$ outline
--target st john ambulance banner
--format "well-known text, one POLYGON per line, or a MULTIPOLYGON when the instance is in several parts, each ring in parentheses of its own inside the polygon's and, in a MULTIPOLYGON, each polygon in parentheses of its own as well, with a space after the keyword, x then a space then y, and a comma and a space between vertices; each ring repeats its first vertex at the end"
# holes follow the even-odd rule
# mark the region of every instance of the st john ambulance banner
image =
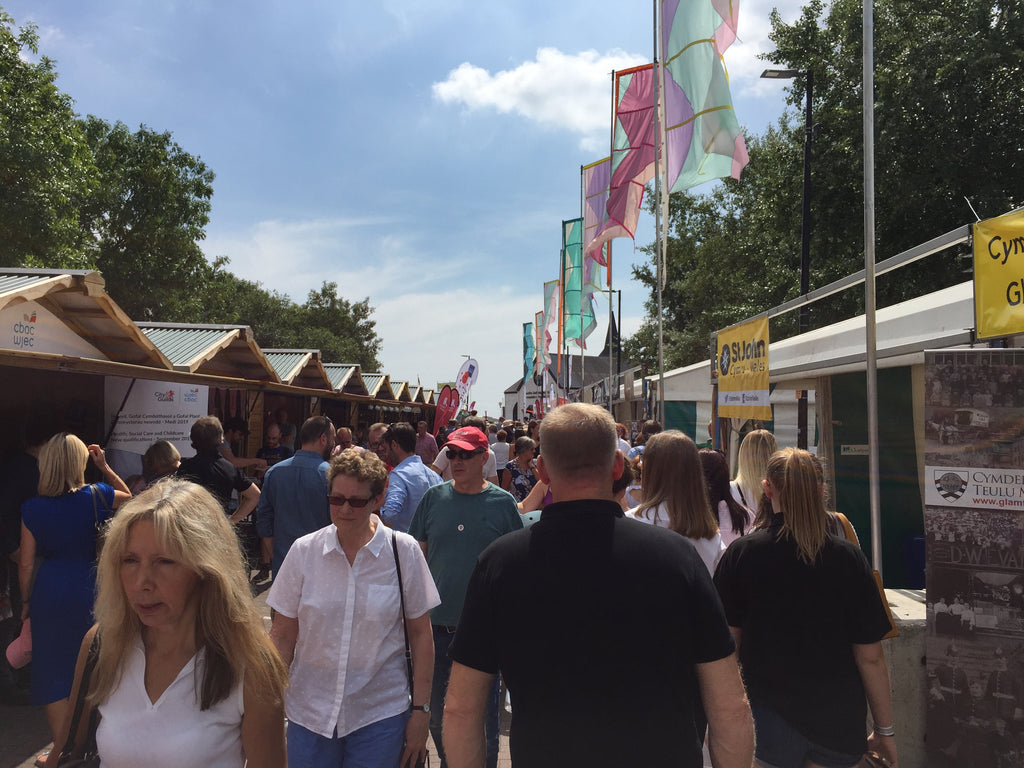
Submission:
POLYGON ((769 401, 769 368, 768 359, 769 331, 767 315, 717 332, 718 388, 718 415, 724 417, 771 419, 772 413, 769 401))
POLYGON ((1015 334, 1024 332, 1024 210, 973 224, 975 308, 977 338, 983 339, 1015 334))

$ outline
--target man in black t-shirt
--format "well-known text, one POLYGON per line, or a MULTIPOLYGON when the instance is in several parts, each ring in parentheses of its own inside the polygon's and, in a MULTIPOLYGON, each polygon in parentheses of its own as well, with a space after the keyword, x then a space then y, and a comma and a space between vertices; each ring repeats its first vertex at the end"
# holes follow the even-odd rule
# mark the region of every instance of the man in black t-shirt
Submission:
POLYGON ((444 744, 451 768, 482 765, 484 707, 490 681, 499 670, 507 683, 513 706, 510 749, 514 766, 701 766, 705 721, 709 731, 709 746, 718 768, 752 765, 753 726, 723 609, 706 568, 692 546, 676 533, 626 519, 612 496, 612 480, 622 473, 623 459, 611 415, 594 405, 572 404, 557 408, 542 421, 538 472, 555 497, 532 527, 503 536, 482 552, 469 584, 451 654, 454 661, 445 709, 444 744))
POLYGON ((243 476, 240 470, 220 454, 219 449, 224 437, 220 420, 215 415, 198 418, 190 430, 191 443, 197 452, 195 456, 182 461, 176 473, 177 477, 189 480, 203 486, 215 496, 227 512, 233 490, 238 492, 238 507, 230 516, 231 523, 235 523, 247 517, 255 508, 260 495, 259 487, 243 476))

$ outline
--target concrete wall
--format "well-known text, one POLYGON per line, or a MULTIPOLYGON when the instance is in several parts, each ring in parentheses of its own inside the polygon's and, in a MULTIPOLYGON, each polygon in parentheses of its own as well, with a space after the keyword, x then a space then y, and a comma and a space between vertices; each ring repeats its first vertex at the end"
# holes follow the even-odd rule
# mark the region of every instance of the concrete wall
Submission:
POLYGON ((925 732, 927 709, 927 678, 925 640, 927 634, 924 590, 886 589, 886 596, 900 635, 883 642, 890 679, 899 763, 901 768, 922 768, 926 765, 925 752, 925 732))

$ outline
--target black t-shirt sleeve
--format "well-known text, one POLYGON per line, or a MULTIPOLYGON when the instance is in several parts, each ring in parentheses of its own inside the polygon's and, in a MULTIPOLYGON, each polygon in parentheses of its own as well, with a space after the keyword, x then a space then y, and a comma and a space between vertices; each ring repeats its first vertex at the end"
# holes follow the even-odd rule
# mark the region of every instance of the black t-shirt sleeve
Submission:
POLYGON ((705 663, 719 660, 733 653, 735 646, 723 605, 712 579, 700 558, 695 558, 696 562, 690 580, 692 628, 692 643, 695 663, 705 663))
POLYGON ((851 553, 852 561, 848 603, 849 611, 845 613, 848 618, 848 635, 850 643, 861 644, 870 644, 880 641, 892 628, 876 584, 871 567, 863 553, 859 549, 851 553))
POLYGON ((489 559, 482 556, 477 562, 468 585, 458 627, 450 652, 453 659, 463 665, 488 673, 497 673, 499 668, 497 624, 493 609, 500 601, 496 599, 490 577, 489 559))
POLYGON ((246 491, 249 487, 253 485, 253 482, 247 478, 242 474, 241 470, 234 466, 233 481, 232 485, 234 489, 240 493, 246 491))

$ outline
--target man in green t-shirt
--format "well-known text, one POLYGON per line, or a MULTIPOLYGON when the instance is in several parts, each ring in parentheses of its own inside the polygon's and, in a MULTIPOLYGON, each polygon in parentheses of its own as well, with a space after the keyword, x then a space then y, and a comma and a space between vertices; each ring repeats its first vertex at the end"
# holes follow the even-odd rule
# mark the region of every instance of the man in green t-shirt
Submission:
MULTIPOLYGON (((464 427, 450 434, 447 445, 453 480, 428 489, 418 506, 408 532, 420 542, 442 601, 431 613, 435 651, 434 671, 430 704, 430 730, 443 767, 447 768, 441 729, 444 704, 452 663, 448 650, 461 614, 467 586, 478 556, 490 543, 504 534, 524 527, 513 496, 482 478, 483 465, 488 460, 488 439, 477 427, 464 427)), ((489 699, 486 723, 487 739, 487 767, 494 768, 497 764, 499 717, 497 676, 489 699)))

